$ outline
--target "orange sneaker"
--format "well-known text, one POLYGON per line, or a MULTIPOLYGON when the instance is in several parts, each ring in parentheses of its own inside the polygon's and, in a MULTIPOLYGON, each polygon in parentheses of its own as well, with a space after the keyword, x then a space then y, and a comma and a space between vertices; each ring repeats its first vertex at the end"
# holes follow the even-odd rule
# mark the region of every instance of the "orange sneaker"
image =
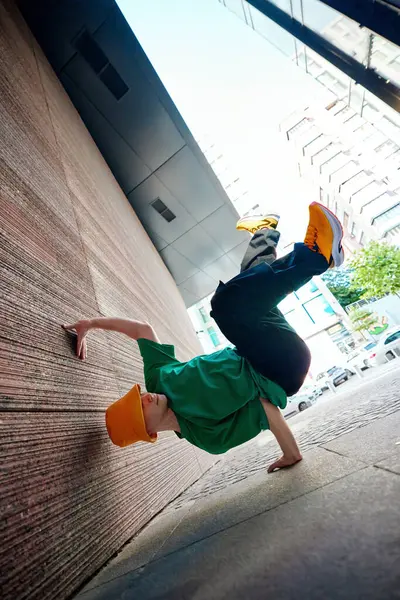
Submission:
POLYGON ((318 252, 324 256, 329 264, 330 268, 338 267, 344 262, 344 252, 341 244, 343 235, 342 225, 338 219, 331 211, 321 204, 314 202, 309 205, 310 218, 309 223, 304 241, 305 245, 313 251, 318 252))
POLYGON ((236 226, 236 230, 245 230, 253 234, 254 234, 261 229, 272 229, 276 230, 278 225, 279 219, 279 215, 275 214, 268 214, 263 216, 262 215, 250 216, 244 217, 239 220, 236 226))

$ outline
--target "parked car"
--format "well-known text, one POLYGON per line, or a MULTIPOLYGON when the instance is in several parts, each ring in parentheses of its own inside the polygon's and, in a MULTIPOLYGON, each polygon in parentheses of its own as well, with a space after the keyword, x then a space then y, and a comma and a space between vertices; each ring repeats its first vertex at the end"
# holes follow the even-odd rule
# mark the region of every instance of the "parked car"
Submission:
POLYGON ((316 378, 317 384, 318 385, 321 392, 321 394, 325 391, 329 390, 329 387, 327 381, 326 382, 327 376, 325 372, 322 372, 321 374, 320 372, 316 378))
POLYGON ((382 334, 376 346, 368 359, 368 366, 374 366, 381 365, 397 357, 400 357, 400 325, 389 330, 382 334))
POLYGON ((283 416, 286 418, 303 411, 312 406, 316 399, 312 399, 307 393, 300 393, 295 395, 288 398, 287 406, 283 411, 283 416))
POLYGON ((316 400, 318 397, 322 395, 322 391, 320 386, 318 385, 305 385, 300 389, 299 393, 308 395, 309 399, 312 401, 316 400))
POLYGON ((349 355, 346 366, 348 369, 352 370, 356 367, 361 370, 369 369, 368 361, 373 351, 376 346, 376 342, 370 342, 361 346, 349 355))
POLYGON ((327 370, 327 380, 329 380, 331 384, 336 387, 348 380, 351 375, 353 374, 351 370, 341 367, 335 366, 327 370))

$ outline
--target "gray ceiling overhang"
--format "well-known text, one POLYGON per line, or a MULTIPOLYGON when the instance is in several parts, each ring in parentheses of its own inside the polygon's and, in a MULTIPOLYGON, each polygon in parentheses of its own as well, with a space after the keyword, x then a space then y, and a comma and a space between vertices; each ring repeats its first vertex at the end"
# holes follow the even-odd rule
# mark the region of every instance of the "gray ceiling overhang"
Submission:
POLYGON ((37 3, 26 0, 20 0, 19 4, 23 14, 112 171, 175 280, 188 307, 212 292, 220 279, 226 280, 237 274, 248 236, 235 230, 237 213, 202 153, 114 0, 43 0, 37 3), (159 198, 162 203, 153 204, 159 198))

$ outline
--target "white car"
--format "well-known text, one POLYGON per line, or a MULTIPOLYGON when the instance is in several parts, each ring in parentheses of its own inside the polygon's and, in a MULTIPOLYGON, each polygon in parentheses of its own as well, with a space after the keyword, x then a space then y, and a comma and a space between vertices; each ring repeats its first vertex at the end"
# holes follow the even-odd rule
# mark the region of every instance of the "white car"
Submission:
POLYGON ((376 346, 368 359, 368 364, 371 366, 381 365, 397 357, 400 357, 400 326, 391 329, 382 334, 376 346))
POLYGON ((283 412, 283 416, 286 418, 303 411, 312 406, 316 400, 316 398, 312 398, 306 393, 302 393, 300 392, 294 396, 288 397, 287 401, 287 405, 283 412))
POLYGON ((368 368, 368 361, 371 355, 375 350, 376 346, 376 342, 370 342, 358 348, 353 352, 349 356, 345 368, 352 370, 356 367, 361 370, 364 370, 368 368))

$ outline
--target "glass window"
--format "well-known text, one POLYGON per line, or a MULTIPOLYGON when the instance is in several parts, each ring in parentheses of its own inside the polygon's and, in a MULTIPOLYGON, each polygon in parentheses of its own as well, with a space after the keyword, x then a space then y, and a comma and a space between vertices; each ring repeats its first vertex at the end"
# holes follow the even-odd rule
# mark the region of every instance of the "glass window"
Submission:
POLYGON ((296 136, 300 134, 300 132, 310 128, 311 127, 311 123, 309 119, 308 118, 304 118, 296 124, 287 131, 287 136, 289 140, 296 136))
POLYGON ((343 166, 349 163, 349 156, 340 151, 336 156, 332 157, 332 158, 322 165, 320 170, 322 174, 331 174, 335 172, 343 166))
POLYGON ((323 71, 322 74, 317 77, 318 82, 319 81, 329 88, 332 89, 333 85, 336 83, 336 79, 327 71, 323 71))
MULTIPOLYGON (((386 192, 375 199, 367 205, 362 209, 362 213, 364 218, 369 220, 373 224, 375 221, 375 217, 386 213, 390 213, 397 203, 399 199, 395 193, 391 192, 386 192)), ((389 221, 393 215, 388 217, 389 221)))
POLYGON ((400 339, 400 331, 398 331, 391 335, 385 340, 384 345, 386 345, 395 341, 399 339, 400 339))
POLYGON ((359 164, 355 163, 354 161, 350 161, 335 172, 331 176, 330 181, 334 184, 340 188, 340 185, 349 180, 351 177, 360 172, 360 168, 359 164))
POLYGON ((290 311, 290 312, 285 314, 285 318, 290 325, 301 335, 305 335, 312 329, 314 324, 312 320, 307 312, 303 307, 300 307, 295 310, 290 311))
POLYGON ((344 212, 343 223, 344 229, 347 230, 349 222, 349 215, 346 211, 344 212))
POLYGON ((344 123, 344 127, 348 130, 355 132, 359 130, 365 123, 365 120, 358 114, 354 114, 351 118, 344 123))
POLYGON ((319 288, 313 280, 312 280, 304 286, 297 290, 295 294, 302 302, 304 302, 312 298, 312 297, 316 295, 314 294, 319 292, 319 288))
POLYGON ((207 330, 208 333, 214 346, 215 347, 216 347, 221 344, 217 333, 214 327, 209 327, 207 330))
POLYGON ((377 34, 373 34, 372 38, 373 42, 370 66, 381 75, 397 85, 400 85, 400 71, 393 67, 398 64, 397 59, 400 54, 398 46, 384 39, 377 34))
POLYGON ((200 307, 199 310, 200 315, 204 323, 206 323, 209 319, 209 318, 204 308, 205 307, 200 307))
POLYGON ((339 81, 335 81, 335 82, 330 89, 341 99, 347 96, 349 92, 348 86, 346 86, 343 82, 339 81))
POLYGON ((370 104, 366 102, 363 108, 363 115, 365 119, 371 123, 373 123, 380 118, 380 115, 379 110, 370 104))
POLYGON ((350 201, 351 205, 354 206, 355 210, 362 212, 362 208, 374 199, 382 195, 386 190, 387 186, 381 182, 373 181, 358 192, 352 195, 350 201))
POLYGON ((258 33, 264 37, 274 46, 287 56, 291 58, 295 57, 295 46, 294 37, 270 19, 267 18, 259 11, 250 6, 250 10, 249 11, 253 27, 258 33))
POLYGON ((361 172, 351 178, 340 186, 340 192, 343 197, 348 198, 353 194, 360 190, 368 184, 372 179, 371 175, 365 171, 361 171, 361 172))
POLYGON ((373 225, 379 225, 392 219, 395 217, 400 217, 400 203, 378 216, 372 221, 373 225))
POLYGON ((400 127, 390 119, 386 116, 384 116, 376 123, 376 127, 388 137, 393 140, 400 144, 400 127))
POLYGON ((330 158, 335 155, 339 152, 338 146, 331 142, 325 147, 314 155, 313 155, 312 159, 312 163, 316 166, 320 166, 322 164, 330 158))
POLYGON ((365 29, 359 27, 359 24, 346 17, 318 0, 303 0, 304 20, 304 24, 333 43, 339 48, 356 59, 363 64, 367 62, 369 43, 369 32, 365 29))
POLYGON ((323 66, 320 63, 313 59, 309 59, 307 62, 307 69, 308 73, 312 75, 314 77, 318 77, 324 70, 323 66))
POLYGON ((351 231, 351 237, 352 235, 355 239, 357 237, 359 230, 359 228, 357 223, 353 221, 351 231))
POLYGON ((376 148, 375 147, 375 152, 378 153, 380 158, 386 158, 399 149, 399 147, 391 140, 386 140, 380 145, 376 148))
MULTIPOLYGON (((303 48, 301 51, 297 50, 297 63, 299 67, 306 71, 307 69, 307 58, 306 51, 304 45, 301 47, 303 48)), ((300 44, 297 39, 296 41, 295 39, 297 49, 300 45, 300 44)))
POLYGON ((336 116, 337 120, 341 122, 342 123, 344 123, 350 119, 354 116, 355 116, 355 112, 354 109, 349 106, 346 106, 343 110, 339 111, 336 116))
POLYGON ((293 310, 298 306, 298 302, 296 296, 293 294, 288 295, 290 296, 286 296, 286 298, 279 304, 279 308, 285 316, 288 312, 289 312, 293 310))
POLYGON ((305 130, 300 132, 296 138, 295 143, 297 147, 305 147, 310 143, 314 141, 319 137, 320 133, 319 129, 313 125, 305 130))
POLYGON ((320 134, 316 139, 307 144, 304 148, 304 154, 307 156, 312 156, 316 154, 323 149, 329 145, 329 139, 325 134, 320 134))
POLYGON ((247 22, 246 16, 244 12, 243 4, 242 0, 223 0, 223 2, 222 2, 227 8, 233 12, 243 20, 247 22))
POLYGON ((318 323, 319 321, 324 320, 329 317, 335 314, 334 310, 326 298, 322 294, 305 303, 304 302, 304 307, 307 312, 310 316, 314 323, 318 323))

